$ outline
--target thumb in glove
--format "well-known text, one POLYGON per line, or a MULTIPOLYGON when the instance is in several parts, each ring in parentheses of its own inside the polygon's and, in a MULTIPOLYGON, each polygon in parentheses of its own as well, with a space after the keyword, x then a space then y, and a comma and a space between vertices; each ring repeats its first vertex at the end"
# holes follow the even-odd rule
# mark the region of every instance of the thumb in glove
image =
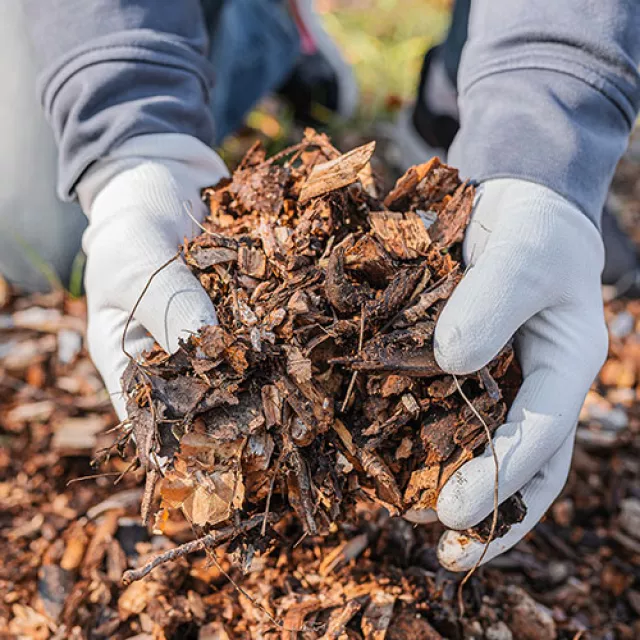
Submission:
POLYGON ((207 213, 199 195, 201 190, 229 174, 218 155, 194 137, 178 134, 158 134, 131 138, 109 156, 97 163, 82 179, 77 189, 81 204, 90 222, 83 239, 83 246, 87 256, 85 279, 88 309, 88 345, 90 354, 103 378, 119 417, 125 417, 125 403, 120 387, 120 378, 128 362, 128 354, 134 357, 157 341, 163 349, 172 352, 178 348, 180 340, 207 324, 216 323, 215 311, 208 295, 181 259, 172 260, 183 240, 199 233, 199 227, 184 209, 189 208, 194 219, 200 222, 207 213), (123 342, 124 331, 133 310, 133 315, 123 342))

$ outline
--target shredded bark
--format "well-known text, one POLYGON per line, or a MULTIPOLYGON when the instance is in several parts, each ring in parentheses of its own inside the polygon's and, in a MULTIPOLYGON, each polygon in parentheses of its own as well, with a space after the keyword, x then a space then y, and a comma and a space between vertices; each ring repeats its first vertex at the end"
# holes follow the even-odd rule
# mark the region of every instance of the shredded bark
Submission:
MULTIPOLYGON (((614 300, 604 306, 611 339, 608 359, 586 399, 578 424, 573 463, 566 488, 523 541, 472 575, 464 591, 465 615, 459 619, 456 592, 461 578, 439 567, 435 550, 443 525, 416 526, 389 513, 400 512, 378 460, 384 462, 406 505, 427 506, 457 468, 485 446, 482 425, 461 399, 450 374, 425 377, 390 371, 359 371, 344 411, 340 411, 355 369, 332 359, 352 359, 377 336, 435 321, 447 297, 439 298, 411 323, 400 319, 423 295, 436 290, 460 261, 459 249, 441 250, 432 242, 426 259, 400 264, 371 232, 359 235, 358 226, 369 210, 384 211, 364 173, 351 185, 311 199, 299 209, 296 190, 315 165, 340 156, 323 135, 309 148, 310 133, 303 143, 269 161, 258 146, 248 155, 242 169, 289 162, 291 173, 277 221, 257 215, 258 232, 233 193, 216 202, 215 189, 208 190, 211 208, 239 227, 237 234, 210 222, 194 247, 231 249, 238 260, 212 261, 197 276, 238 305, 218 308, 224 324, 203 330, 195 353, 189 346, 171 358, 155 348, 132 373, 139 377, 129 404, 132 419, 118 425, 108 397, 85 348, 86 305, 64 294, 20 296, 0 278, 0 503, 0 636, 10 638, 90 640, 141 638, 224 640, 239 638, 319 640, 324 637, 387 640, 414 638, 632 638, 639 637, 640 593, 639 372, 640 306, 637 300, 614 300), (323 293, 326 264, 334 247, 344 246, 346 276, 366 290, 364 303, 353 315, 335 316, 323 293), (310 509, 321 535, 311 536, 287 497, 293 444, 306 464, 313 500, 310 509), (426 269, 396 316, 367 320, 367 314, 401 271, 417 266, 426 269), (123 573, 140 570, 159 557, 164 560, 142 579, 123 586, 123 573), (231 535, 219 548, 201 548, 201 537, 231 535), (158 471, 157 489, 143 492, 145 472, 158 471), (142 526, 141 502, 149 507, 149 526, 142 526), (130 437, 135 427, 139 461, 135 459, 130 437), (101 467, 91 473, 92 456, 101 467)), ((491 431, 499 425, 520 384, 512 349, 508 347, 483 371, 459 381, 491 431)), ((455 171, 440 168, 422 177, 393 211, 417 211, 431 226, 429 210, 459 187, 455 171)), ((638 228, 638 163, 623 159, 614 186, 633 228, 638 228)), ((522 512, 515 497, 505 502, 493 536, 522 512)), ((466 535, 487 542, 494 514, 466 535)))
MULTIPOLYGON (((410 170, 383 201, 372 195, 372 171, 362 172, 372 158, 374 142, 339 156, 325 137, 308 130, 292 158, 271 162, 254 146, 232 178, 204 191, 211 210, 201 235, 184 245, 185 260, 212 299, 220 323, 188 338, 176 354, 166 356, 157 347, 141 364, 131 363, 123 379, 141 467, 157 475, 151 456, 166 460, 160 484, 155 526, 161 530, 168 513, 180 511, 195 528, 230 527, 270 512, 290 509, 299 517, 306 535, 326 534, 335 523, 352 519, 359 502, 373 500, 398 515, 415 508, 434 508, 442 485, 458 467, 485 448, 489 431, 482 424, 497 428, 509 408, 499 389, 504 380, 517 389, 520 377, 507 351, 486 369, 461 381, 483 421, 472 414, 434 358, 433 335, 438 314, 462 276, 460 243, 471 213, 474 187, 459 180, 457 171, 435 160, 410 170)), ((145 516, 151 509, 148 491, 144 503, 145 516)))

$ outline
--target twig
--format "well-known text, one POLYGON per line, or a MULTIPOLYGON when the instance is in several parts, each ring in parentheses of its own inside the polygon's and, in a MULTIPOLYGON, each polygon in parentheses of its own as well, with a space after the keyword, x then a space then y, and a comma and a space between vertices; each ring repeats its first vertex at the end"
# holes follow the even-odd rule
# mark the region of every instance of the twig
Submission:
POLYGON ((159 267, 151 274, 133 307, 127 319, 123 332, 121 343, 121 348, 123 352, 131 361, 136 362, 134 358, 127 351, 125 347, 126 341, 126 336, 131 322, 138 308, 138 307, 152 282, 157 275, 178 258, 182 254, 180 249, 174 256, 159 267))
POLYGON ((295 549, 308 537, 309 534, 306 530, 301 536, 294 544, 292 548, 295 549))
POLYGON ((74 478, 68 481, 65 486, 67 487, 78 482, 99 479, 99 478, 115 476, 119 476, 120 472, 108 472, 97 474, 81 476, 76 478, 74 478))
POLYGON ((494 462, 494 487, 493 496, 494 500, 492 521, 489 535, 482 552, 480 556, 474 565, 463 578, 458 587, 458 599, 459 617, 463 617, 465 610, 463 599, 463 588, 482 562, 494 537, 497 525, 499 509, 499 464, 490 429, 483 418, 463 391, 456 375, 452 374, 458 391, 461 396, 473 413, 481 423, 485 431, 494 462))
POLYGON ((114 486, 118 485, 128 472, 136 468, 139 462, 137 457, 135 457, 130 464, 126 467, 124 471, 120 472, 119 476, 114 482, 114 486))
POLYGON ((146 473, 145 486, 141 506, 141 516, 143 525, 147 526, 149 518, 151 503, 152 503, 159 474, 158 470, 154 468, 150 468, 146 473))
MULTIPOLYGON (((358 376, 358 371, 354 371, 351 378, 343 403, 339 412, 344 413, 349 401, 358 376)), ((365 324, 365 306, 362 304, 361 311, 361 318, 359 339, 357 356, 360 356, 362 350, 365 324)))
POLYGON ((283 457, 284 452, 281 452, 277 460, 270 483, 269 491, 266 499, 266 503, 265 508, 261 530, 261 535, 265 537, 268 520, 272 495, 274 490, 275 484, 276 479, 279 472, 283 457))
MULTIPOLYGON (((159 555, 139 569, 126 571, 123 575, 122 581, 125 586, 148 575, 157 566, 205 549, 212 549, 240 534, 249 531, 262 523, 263 515, 259 514, 249 519, 237 526, 232 525, 213 532, 195 540, 183 544, 159 555)), ((271 513, 268 520, 275 522, 280 518, 279 514, 271 513)))
POLYGON ((188 202, 183 202, 183 208, 188 217, 192 220, 192 222, 207 235, 217 235, 212 232, 206 228, 197 220, 193 214, 192 209, 192 205, 191 201, 186 201, 188 202))

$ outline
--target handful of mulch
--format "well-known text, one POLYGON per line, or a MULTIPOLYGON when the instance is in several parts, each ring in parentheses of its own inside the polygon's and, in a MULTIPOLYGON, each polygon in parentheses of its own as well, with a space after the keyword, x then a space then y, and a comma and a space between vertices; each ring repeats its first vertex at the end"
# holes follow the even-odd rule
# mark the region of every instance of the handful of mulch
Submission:
POLYGON ((434 359, 433 338, 437 317, 463 274, 461 243, 473 206, 474 186, 460 181, 458 171, 436 160, 411 168, 382 199, 370 165, 374 142, 341 155, 324 136, 308 129, 301 143, 268 160, 260 145, 253 146, 232 177, 203 192, 210 211, 201 235, 184 245, 182 255, 212 299, 220 322, 190 337, 173 356, 157 348, 138 362, 131 362, 123 378, 131 432, 135 435, 138 462, 148 473, 143 515, 146 521, 157 481, 161 504, 155 515, 155 528, 160 529, 172 510, 180 510, 205 541, 189 543, 198 549, 234 538, 249 555, 266 547, 274 521, 293 510, 310 536, 327 532, 337 523, 354 518, 356 502, 366 500, 383 505, 393 514, 435 507, 439 491, 456 469, 486 448, 488 431, 501 425, 521 380, 510 345, 483 371, 456 379, 442 371, 434 359))

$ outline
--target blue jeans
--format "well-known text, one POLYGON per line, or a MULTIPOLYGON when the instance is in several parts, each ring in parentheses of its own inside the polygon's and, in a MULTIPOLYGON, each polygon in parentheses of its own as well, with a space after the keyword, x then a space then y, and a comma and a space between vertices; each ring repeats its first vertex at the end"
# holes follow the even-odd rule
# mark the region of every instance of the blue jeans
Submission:
POLYGON ((220 144, 225 137, 238 129, 242 124, 248 112, 265 96, 277 89, 286 79, 292 70, 298 57, 300 45, 298 31, 286 7, 286 3, 279 0, 229 0, 222 8, 217 24, 213 27, 210 57, 216 73, 215 84, 211 96, 211 102, 215 126, 215 145, 220 144))
POLYGON ((468 31, 468 25, 471 0, 456 0, 448 33, 444 41, 440 47, 440 55, 450 80, 456 87, 457 83, 457 76, 462 50, 467 39, 468 31))

